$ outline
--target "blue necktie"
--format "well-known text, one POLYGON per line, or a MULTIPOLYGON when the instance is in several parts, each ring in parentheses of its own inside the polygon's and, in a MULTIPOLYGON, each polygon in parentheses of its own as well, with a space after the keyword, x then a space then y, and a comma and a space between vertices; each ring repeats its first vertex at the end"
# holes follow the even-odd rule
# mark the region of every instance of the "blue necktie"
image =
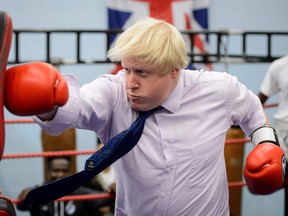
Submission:
POLYGON ((25 202, 31 204, 44 204, 53 201, 71 193, 92 179, 96 175, 102 171, 127 153, 136 145, 140 138, 144 129, 145 121, 148 117, 156 111, 162 109, 158 107, 151 110, 143 112, 139 112, 139 116, 132 124, 129 129, 123 131, 114 137, 104 145, 101 149, 96 152, 89 158, 86 161, 84 170, 73 175, 66 177, 31 190, 26 197, 25 202))

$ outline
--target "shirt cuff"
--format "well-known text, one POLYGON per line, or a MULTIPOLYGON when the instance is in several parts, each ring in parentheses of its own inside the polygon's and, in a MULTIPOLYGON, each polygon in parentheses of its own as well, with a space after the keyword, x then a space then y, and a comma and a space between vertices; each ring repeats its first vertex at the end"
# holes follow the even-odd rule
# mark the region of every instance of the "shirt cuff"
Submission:
POLYGON ((80 97, 78 80, 74 75, 70 74, 65 74, 63 75, 62 75, 67 82, 69 91, 69 98, 67 102, 64 106, 58 108, 58 110, 55 116, 52 120, 48 121, 43 121, 36 116, 32 116, 33 120, 42 128, 48 133, 52 135, 59 135, 65 130, 72 127, 76 127, 76 124, 80 110, 80 104, 79 106, 80 97))

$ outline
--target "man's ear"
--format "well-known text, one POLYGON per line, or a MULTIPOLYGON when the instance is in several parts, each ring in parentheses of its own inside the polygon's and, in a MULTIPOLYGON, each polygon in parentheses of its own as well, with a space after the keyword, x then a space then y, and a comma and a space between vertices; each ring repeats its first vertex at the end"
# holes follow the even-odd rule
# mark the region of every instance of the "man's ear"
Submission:
POLYGON ((172 70, 171 75, 172 80, 173 79, 177 78, 180 72, 180 71, 181 70, 176 68, 172 70))

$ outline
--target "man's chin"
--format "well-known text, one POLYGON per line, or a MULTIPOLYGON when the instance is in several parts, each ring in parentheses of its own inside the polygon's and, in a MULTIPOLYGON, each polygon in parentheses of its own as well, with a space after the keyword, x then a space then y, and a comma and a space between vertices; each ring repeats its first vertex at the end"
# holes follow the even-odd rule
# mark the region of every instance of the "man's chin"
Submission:
POLYGON ((145 111, 145 107, 142 105, 138 103, 134 103, 130 101, 130 105, 132 109, 139 111, 145 111))
POLYGON ((138 111, 142 111, 141 107, 136 105, 132 105, 131 103, 131 108, 138 111))

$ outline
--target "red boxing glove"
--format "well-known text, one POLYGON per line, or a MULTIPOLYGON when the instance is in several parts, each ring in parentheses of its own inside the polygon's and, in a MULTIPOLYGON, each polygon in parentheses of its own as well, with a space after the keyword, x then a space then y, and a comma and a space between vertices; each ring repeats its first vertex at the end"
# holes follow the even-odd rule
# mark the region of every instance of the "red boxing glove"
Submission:
POLYGON ((0 215, 3 216, 16 216, 16 212, 12 202, 11 200, 7 198, 0 195, 0 215))
POLYGON ((256 194, 265 195, 273 193, 281 188, 284 180, 285 174, 286 164, 286 160, 284 151, 277 145, 273 143, 269 142, 263 142, 265 143, 258 144, 249 154, 246 160, 246 164, 244 168, 244 176, 248 187, 251 192, 256 194))
POLYGON ((65 80, 60 74, 56 68, 50 64, 41 62, 34 62, 32 63, 28 63, 12 67, 5 71, 4 94, 4 104, 9 111, 14 114, 22 116, 37 115, 45 113, 50 112, 56 107, 65 105, 68 99, 69 95, 68 88, 67 84, 65 80))

